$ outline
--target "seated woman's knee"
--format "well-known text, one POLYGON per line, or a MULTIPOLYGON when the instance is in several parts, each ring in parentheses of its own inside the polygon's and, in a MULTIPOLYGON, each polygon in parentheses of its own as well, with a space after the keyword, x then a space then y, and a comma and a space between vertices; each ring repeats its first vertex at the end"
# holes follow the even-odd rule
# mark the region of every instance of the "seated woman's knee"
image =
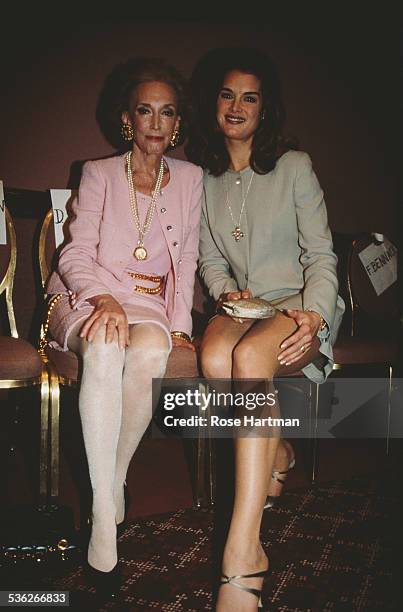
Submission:
POLYGON ((140 330, 140 326, 133 326, 130 330, 130 345, 126 348, 125 363, 125 367, 130 367, 132 362, 138 368, 141 361, 141 368, 157 377, 163 375, 170 352, 168 338, 166 332, 157 325, 149 324, 142 324, 140 330))
POLYGON ((105 342, 105 328, 101 328, 97 333, 92 341, 83 340, 82 358, 85 366, 95 368, 100 374, 101 377, 116 367, 123 367, 124 356, 122 351, 119 347, 117 334, 116 331, 112 342, 105 342))
POLYGON ((255 372, 258 365, 264 366, 265 372, 265 376, 269 376, 273 375, 278 367, 277 352, 276 350, 270 350, 270 346, 257 341, 256 339, 252 340, 245 338, 236 346, 233 352, 233 363, 236 370, 246 374, 253 378, 255 372))
POLYGON ((231 378, 231 352, 224 342, 219 341, 202 343, 201 350, 201 365, 203 374, 208 378, 231 378))
POLYGON ((157 324, 149 323, 141 323, 129 326, 129 330, 130 342, 129 347, 142 344, 146 346, 168 350, 169 346, 168 336, 165 330, 157 324))

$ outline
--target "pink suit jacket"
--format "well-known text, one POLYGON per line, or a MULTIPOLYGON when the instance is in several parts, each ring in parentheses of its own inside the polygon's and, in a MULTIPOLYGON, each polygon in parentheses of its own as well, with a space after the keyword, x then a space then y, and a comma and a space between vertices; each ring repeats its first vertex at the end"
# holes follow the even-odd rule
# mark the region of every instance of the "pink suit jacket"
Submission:
MULTIPOLYGON (((112 293, 106 283, 102 282, 102 267, 121 281, 129 263, 133 261, 133 252, 138 236, 130 205, 124 154, 110 158, 85 162, 78 195, 72 205, 74 216, 69 226, 71 239, 62 250, 59 259, 58 270, 51 275, 47 287, 47 294, 69 293, 73 309, 77 309, 89 298, 99 294, 112 293)), ((201 168, 191 163, 166 157, 170 172, 170 182, 162 189, 163 195, 157 198, 156 213, 162 229, 171 258, 171 269, 167 276, 165 290, 166 313, 172 329, 190 334, 192 329, 191 311, 193 302, 194 281, 197 263, 203 174, 201 168)))

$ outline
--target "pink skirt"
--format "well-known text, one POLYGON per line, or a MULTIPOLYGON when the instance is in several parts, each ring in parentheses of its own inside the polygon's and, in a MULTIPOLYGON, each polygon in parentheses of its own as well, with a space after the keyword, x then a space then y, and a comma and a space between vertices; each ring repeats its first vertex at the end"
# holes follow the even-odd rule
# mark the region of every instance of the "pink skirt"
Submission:
MULTIPOLYGON (((170 350, 172 347, 172 342, 170 332, 170 323, 167 317, 164 306, 161 302, 156 300, 153 295, 141 294, 125 293, 115 297, 124 310, 127 316, 129 324, 149 323, 153 323, 159 326, 166 332, 169 342, 170 350)), ((79 321, 85 322, 94 310, 94 306, 85 301, 78 310, 71 307, 68 295, 63 295, 52 311, 49 323, 49 333, 51 337, 49 344, 52 348, 63 351, 69 350, 67 345, 69 334, 79 321)))

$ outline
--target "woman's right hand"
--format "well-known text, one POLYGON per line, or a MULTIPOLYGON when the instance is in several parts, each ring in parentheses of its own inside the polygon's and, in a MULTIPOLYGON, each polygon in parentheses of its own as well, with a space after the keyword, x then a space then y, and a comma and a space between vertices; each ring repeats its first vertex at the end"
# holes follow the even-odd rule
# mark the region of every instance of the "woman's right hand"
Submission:
MULTIPOLYGON (((242 291, 234 291, 226 293, 222 293, 217 301, 216 308, 217 312, 222 306, 223 302, 230 300, 247 299, 252 297, 252 293, 250 289, 246 289, 242 291)), ((235 322, 243 323, 243 319, 235 317, 232 317, 235 322)))
POLYGON ((250 289, 245 289, 247 290, 239 291, 234 291, 226 293, 222 293, 217 301, 216 306, 216 310, 217 310, 222 307, 222 303, 229 300, 236 300, 240 299, 251 298, 252 296, 250 289))
POLYGON ((122 349, 129 345, 129 328, 126 314, 121 305, 109 294, 103 294, 89 298, 88 302, 95 307, 93 312, 84 323, 79 335, 83 338, 90 342, 93 340, 98 330, 101 326, 105 326, 105 343, 109 343, 113 341, 115 330, 117 328, 119 348, 122 349))

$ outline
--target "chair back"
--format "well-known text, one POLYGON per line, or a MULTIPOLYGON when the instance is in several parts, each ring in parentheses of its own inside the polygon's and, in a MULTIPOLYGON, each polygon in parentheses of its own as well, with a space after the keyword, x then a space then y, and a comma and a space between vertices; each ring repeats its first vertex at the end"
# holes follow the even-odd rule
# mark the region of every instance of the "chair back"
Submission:
POLYGON ((12 297, 17 258, 16 235, 14 225, 10 214, 6 206, 4 208, 5 212, 6 230, 7 244, 0 244, 0 295, 5 293, 5 298, 7 315, 11 336, 15 338, 18 338, 15 316, 12 297))
POLYGON ((351 303, 353 311, 352 326, 352 335, 371 332, 371 334, 380 336, 390 333, 396 332, 398 323, 399 313, 398 286, 397 280, 391 278, 389 286, 377 292, 371 279, 376 274, 384 273, 383 268, 391 270, 393 265, 393 258, 397 258, 396 248, 392 245, 386 251, 385 246, 387 239, 380 234, 371 234, 367 233, 359 236, 352 241, 350 252, 348 275, 348 281, 351 303), (374 256, 370 263, 364 264, 360 257, 365 249, 371 246, 380 247, 378 253, 374 251, 374 256))
POLYGON ((352 327, 353 313, 352 302, 349 279, 349 264, 351 256, 351 246, 353 241, 356 237, 356 234, 348 233, 341 233, 332 231, 333 249, 338 258, 337 267, 337 274, 339 287, 338 292, 345 302, 345 310, 338 335, 345 335, 350 336, 352 327))
POLYGON ((53 225, 53 211, 51 208, 47 213, 41 227, 39 241, 39 263, 42 287, 44 288, 52 270, 54 267, 54 262, 56 258, 56 250, 55 235, 53 225))
MULTIPOLYGON (((54 212, 52 208, 46 212, 41 228, 39 238, 39 242, 38 253, 41 284, 44 291, 44 296, 46 299, 46 294, 45 287, 51 272, 56 269, 59 254, 64 242, 56 248, 56 242, 54 225, 53 221, 54 217, 54 212)), ((39 351, 42 357, 46 359, 47 329, 49 317, 49 311, 46 311, 43 316, 40 331, 39 351)), ((67 216, 63 215, 62 223, 64 229, 67 216)))
POLYGON ((51 272, 56 269, 59 254, 68 237, 68 221, 71 217, 71 206, 74 199, 77 195, 77 190, 64 190, 56 189, 50 191, 53 206, 47 213, 42 223, 39 240, 39 263, 42 287, 44 288, 51 272), (56 234, 58 242, 62 241, 61 244, 56 244, 56 234))

